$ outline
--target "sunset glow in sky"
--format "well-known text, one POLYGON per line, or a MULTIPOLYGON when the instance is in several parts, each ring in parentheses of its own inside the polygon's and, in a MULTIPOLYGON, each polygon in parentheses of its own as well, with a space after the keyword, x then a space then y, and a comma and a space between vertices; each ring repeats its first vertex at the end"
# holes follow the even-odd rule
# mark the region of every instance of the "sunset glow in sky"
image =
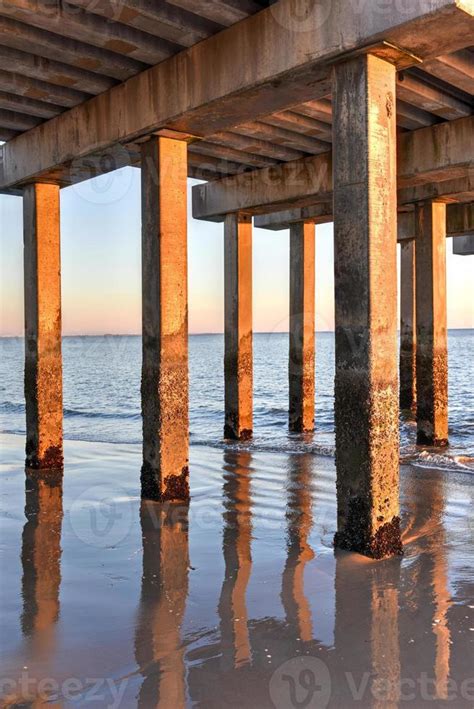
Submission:
MULTIPOLYGON (((140 172, 132 167, 116 172, 61 191, 61 209, 63 334, 139 334, 141 326, 140 207, 140 172)), ((189 309, 191 333, 223 331, 223 225, 194 221, 189 215, 189 309)), ((276 232, 254 229, 254 330, 267 332, 288 330, 289 240, 288 231, 276 232)), ((0 335, 23 335, 23 269, 22 198, 0 196, 0 335)), ((448 327, 453 328, 474 327, 474 257, 453 256, 451 240, 447 241, 448 284, 448 327)), ((334 326, 333 265, 332 225, 317 226, 316 259, 316 330, 332 330, 334 326)))

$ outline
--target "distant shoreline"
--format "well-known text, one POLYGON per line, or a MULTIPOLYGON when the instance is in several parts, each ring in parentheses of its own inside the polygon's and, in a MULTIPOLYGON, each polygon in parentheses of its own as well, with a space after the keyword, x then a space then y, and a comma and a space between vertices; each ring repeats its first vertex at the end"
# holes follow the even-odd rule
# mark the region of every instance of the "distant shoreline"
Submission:
MULTIPOLYGON (((140 338, 142 334, 132 333, 102 333, 100 334, 71 334, 63 335, 61 339, 70 338, 90 338, 113 337, 133 337, 140 338)), ((225 332, 204 332, 200 333, 189 333, 189 337, 216 336, 223 336, 225 332)), ((280 331, 276 332, 268 331, 254 331, 253 335, 289 335, 289 331, 280 331)), ((474 328, 465 327, 467 328, 449 328, 447 332, 473 332, 474 328)), ((0 335, 0 340, 5 339, 24 339, 24 335, 0 335)), ((334 334, 335 330, 319 330, 314 332, 317 334, 334 334)))

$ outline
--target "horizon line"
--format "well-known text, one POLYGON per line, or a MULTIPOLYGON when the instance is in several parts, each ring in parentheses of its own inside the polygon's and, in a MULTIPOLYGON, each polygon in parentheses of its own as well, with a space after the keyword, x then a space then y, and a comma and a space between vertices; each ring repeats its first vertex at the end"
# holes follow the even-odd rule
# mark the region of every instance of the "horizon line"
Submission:
MULTIPOLYGON (((69 333, 65 334, 62 334, 62 338, 71 337, 141 337, 142 333, 69 333)), ((205 332, 189 332, 188 336, 205 336, 224 335, 224 331, 209 331, 205 332)), ((252 334, 274 335, 278 334, 279 335, 283 334, 290 335, 289 330, 285 331, 276 331, 254 330, 252 334)), ((19 335, 11 334, 0 335, 0 339, 24 339, 24 334, 19 335)), ((452 331, 467 330, 474 330, 474 326, 470 327, 466 327, 448 328, 448 332, 452 331)), ((314 333, 325 334, 334 334, 336 330, 332 329, 333 330, 315 330, 314 333)))

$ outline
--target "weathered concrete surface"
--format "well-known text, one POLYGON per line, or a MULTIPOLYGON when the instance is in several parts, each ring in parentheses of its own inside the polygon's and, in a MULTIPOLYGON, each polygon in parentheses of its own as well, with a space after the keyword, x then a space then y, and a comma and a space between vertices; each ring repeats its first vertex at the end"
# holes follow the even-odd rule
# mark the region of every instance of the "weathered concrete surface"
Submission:
MULTIPOLYGON (((474 199, 474 164, 471 165, 462 177, 453 178, 449 178, 440 182, 429 182, 411 187, 400 189, 398 192, 398 198, 399 204, 413 204, 417 202, 424 202, 428 200, 442 201, 448 204, 453 202, 458 203, 471 203, 474 199)), ((469 143, 466 149, 469 149, 469 143)))
POLYGON ((290 226, 290 301, 289 366, 289 427, 291 431, 298 432, 312 431, 314 427, 315 375, 315 226, 310 223, 301 223, 290 226))
POLYGON ((401 553, 399 506, 399 443, 398 420, 399 403, 397 353, 396 172, 395 68, 381 59, 367 55, 345 62, 335 69, 334 122, 334 201, 336 361, 335 402, 338 529, 335 538, 336 546, 379 558, 401 553))
POLYGON ((252 226, 251 219, 242 215, 230 215, 225 219, 224 234, 225 304, 225 423, 224 434, 226 438, 246 440, 252 436, 253 422, 253 351, 252 316, 252 226))
POLYGON ((143 445, 142 497, 154 500, 187 500, 189 496, 188 472, 188 311, 187 288, 187 204, 186 181, 187 170, 186 145, 183 141, 155 136, 142 146, 142 279, 143 343, 142 386, 143 445))
POLYGON ((464 256, 469 255, 474 255, 474 234, 469 234, 460 237, 453 242, 453 253, 456 255, 460 255, 464 256))
MULTIPOLYGON (((14 139, 5 147, 0 188, 7 188, 45 174, 75 157, 85 156, 118 143, 126 143, 165 127, 204 137, 299 103, 326 95, 330 89, 330 64, 348 53, 385 41, 423 59, 464 48, 466 32, 474 25, 473 11, 469 4, 460 0, 419 0, 401 5, 393 3, 380 12, 361 12, 360 3, 350 3, 345 0, 326 0, 309 8, 301 22, 301 0, 281 0, 268 8, 166 60, 81 105, 14 139), (245 62, 235 61, 244 52, 245 62)), ((130 37, 130 27, 121 31, 130 37)), ((99 45, 103 38, 96 35, 96 41, 99 45)), ((15 0, 17 18, 19 3, 15 0)))
POLYGON ((61 353, 61 301, 60 248, 60 191, 57 185, 35 183, 25 188, 23 202, 24 226, 25 354, 26 438, 26 465, 33 468, 61 468, 63 464, 62 358, 61 353))
POLYGON ((446 205, 442 203, 430 202, 415 207, 416 248, 416 310, 417 334, 417 438, 419 444, 439 446, 448 445, 448 379, 446 289, 446 205))
POLYGON ((461 205, 447 205, 446 228, 447 232, 447 236, 455 237, 456 236, 464 237, 474 233, 474 202, 461 205))
MULTIPOLYGON (((205 184, 198 185, 193 188, 193 217, 200 219, 222 221, 225 214, 243 210, 255 214, 328 203, 332 197, 332 154, 328 152, 318 155, 228 177, 205 184)), ((398 138, 397 169, 399 194, 398 201, 416 201, 414 189, 439 180, 446 181, 467 178, 474 169, 474 148, 472 138, 474 131, 474 115, 461 119, 400 134, 398 138)))
POLYGON ((400 306, 401 310, 400 333, 400 409, 416 411, 416 244, 415 240, 403 241, 401 245, 400 276, 400 306))
MULTIPOLYGON (((457 239, 469 234, 474 231, 474 204, 446 204, 446 236, 457 239)), ((415 211, 398 213, 398 240, 401 244, 403 241, 415 239, 415 211)))
POLYGON ((291 225, 302 222, 309 222, 316 224, 328 223, 333 221, 333 207, 332 200, 329 203, 317 204, 302 208, 297 208, 274 212, 255 216, 254 223, 255 228, 262 228, 277 231, 290 228, 291 225))
MULTIPOLYGON (((333 206, 331 202, 326 204, 316 204, 308 207, 297 208, 255 216, 254 227, 277 231, 289 228, 291 224, 306 221, 316 224, 333 222, 333 206)), ((461 237, 474 231, 474 202, 465 204, 447 204, 447 237, 461 237)), ((400 244, 406 240, 411 240, 415 238, 415 222, 414 211, 399 211, 397 222, 397 239, 400 244)), ((401 204, 400 209, 405 210, 410 207, 401 204)))

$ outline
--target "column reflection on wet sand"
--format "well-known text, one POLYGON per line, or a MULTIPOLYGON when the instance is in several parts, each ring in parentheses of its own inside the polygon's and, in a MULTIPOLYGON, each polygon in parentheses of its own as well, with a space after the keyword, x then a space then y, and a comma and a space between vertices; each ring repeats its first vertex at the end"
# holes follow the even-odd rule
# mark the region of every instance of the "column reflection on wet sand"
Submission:
POLYGON ((24 636, 28 639, 31 662, 45 664, 55 651, 55 625, 59 617, 60 607, 61 561, 61 535, 63 515, 62 492, 62 475, 34 472, 27 470, 25 490, 25 515, 27 519, 23 529, 21 558, 22 568, 22 588, 23 610, 21 618, 21 625, 24 636))
POLYGON ((304 575, 306 563, 315 557, 308 540, 313 525, 311 484, 312 480, 311 458, 305 455, 290 458, 289 478, 287 488, 287 506, 286 510, 287 530, 287 556, 282 578, 282 584, 281 597, 288 625, 294 630, 295 636, 305 642, 312 640, 313 634, 311 611, 310 605, 304 591, 304 575))
MULTIPOLYGON (((421 471, 414 471, 405 492, 410 510, 405 526, 404 541, 407 560, 392 559, 376 563, 342 552, 336 554, 336 610, 335 631, 338 674, 348 700, 355 701, 347 676, 349 672, 353 691, 365 688, 364 702, 371 707, 399 707, 410 697, 413 702, 448 700, 451 676, 451 633, 449 625, 449 613, 452 603, 450 592, 446 534, 443 522, 445 494, 442 476, 431 470, 429 481, 421 471)), ((458 685, 466 677, 457 677, 458 685)))
POLYGON ((251 573, 252 563, 251 552, 252 530, 251 510, 252 506, 251 495, 251 454, 247 452, 228 452, 224 456, 224 469, 223 502, 224 506, 223 549, 225 572, 218 608, 220 620, 222 660, 221 665, 223 670, 238 668, 251 662, 251 651, 248 627, 248 620, 245 596, 251 573))
POLYGON ((335 640, 336 655, 335 662, 339 685, 344 695, 344 700, 349 703, 355 700, 354 692, 363 691, 362 703, 366 706, 391 709, 398 706, 398 688, 400 683, 399 600, 401 558, 394 558, 380 562, 369 561, 357 555, 337 551, 336 556, 335 591, 336 595, 335 640))
MULTIPOLYGON (((412 524, 407 525, 406 537, 413 547, 416 562, 406 569, 407 602, 405 612, 415 620, 422 618, 422 625, 424 629, 424 644, 421 660, 419 643, 413 642, 413 638, 405 639, 411 649, 407 657, 406 666, 414 664, 434 682, 433 699, 447 699, 449 690, 451 643, 448 613, 452 604, 449 583, 446 531, 443 522, 446 495, 443 477, 435 471, 430 471, 430 481, 426 480, 423 474, 418 473, 414 476, 408 493, 413 505, 411 513, 412 524)), ((404 627, 410 627, 410 623, 406 623, 404 627)))
POLYGON ((143 546, 143 573, 135 641, 135 655, 143 680, 138 699, 138 707, 145 709, 152 707, 181 707, 185 705, 186 691, 184 653, 181 636, 181 627, 185 611, 188 591, 189 556, 188 533, 188 506, 170 503, 163 504, 142 500, 140 512, 143 546))

